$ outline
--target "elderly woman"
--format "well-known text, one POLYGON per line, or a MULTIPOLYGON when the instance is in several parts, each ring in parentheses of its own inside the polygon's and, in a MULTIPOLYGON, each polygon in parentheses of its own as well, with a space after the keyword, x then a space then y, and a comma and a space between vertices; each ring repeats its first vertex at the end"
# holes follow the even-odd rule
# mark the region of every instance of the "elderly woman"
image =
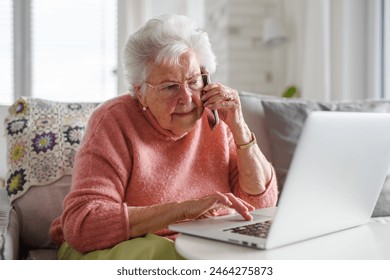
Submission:
POLYGON ((244 219, 251 220, 250 211, 258 208, 275 206, 277 198, 277 186, 273 168, 263 155, 256 143, 256 139, 244 120, 237 91, 217 83, 205 84, 205 75, 215 72, 216 62, 206 33, 199 30, 189 18, 182 16, 167 15, 151 20, 128 39, 123 55, 124 66, 131 93, 123 95, 103 103, 91 116, 82 144, 75 160, 72 187, 64 202, 64 214, 53 222, 50 232, 52 238, 60 245, 59 259, 170 259, 181 258, 174 250, 174 241, 177 234, 168 230, 166 226, 185 220, 227 214, 232 210, 238 212, 244 219), (209 120, 213 121, 211 110, 218 111, 221 121, 215 128, 210 127, 209 120))

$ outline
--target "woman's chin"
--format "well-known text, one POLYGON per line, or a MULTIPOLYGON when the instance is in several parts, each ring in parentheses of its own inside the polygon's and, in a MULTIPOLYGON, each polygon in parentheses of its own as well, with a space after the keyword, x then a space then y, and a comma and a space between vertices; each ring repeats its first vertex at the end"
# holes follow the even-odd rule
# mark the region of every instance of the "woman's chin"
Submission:
POLYGON ((194 109, 194 110, 188 113, 182 113, 180 114, 176 113, 172 114, 172 120, 173 128, 172 130, 174 134, 178 135, 182 135, 186 133, 187 133, 193 129, 196 123, 199 118, 198 113, 196 109, 194 109))

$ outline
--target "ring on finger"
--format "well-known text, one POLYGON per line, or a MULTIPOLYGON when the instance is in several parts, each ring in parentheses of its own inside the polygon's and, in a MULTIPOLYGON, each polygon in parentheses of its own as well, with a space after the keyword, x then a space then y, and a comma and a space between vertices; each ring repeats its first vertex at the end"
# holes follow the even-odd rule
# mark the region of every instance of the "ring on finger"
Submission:
POLYGON ((232 97, 228 94, 224 94, 224 100, 227 101, 231 101, 232 99, 232 97))
POLYGON ((221 205, 216 208, 214 208, 218 211, 220 211, 229 208, 225 205, 221 205))

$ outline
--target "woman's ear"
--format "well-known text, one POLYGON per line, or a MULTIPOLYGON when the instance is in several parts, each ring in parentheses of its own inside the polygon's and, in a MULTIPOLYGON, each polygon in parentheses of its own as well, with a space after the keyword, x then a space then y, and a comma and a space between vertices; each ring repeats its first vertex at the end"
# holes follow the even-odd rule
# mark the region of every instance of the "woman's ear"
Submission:
POLYGON ((145 108, 147 108, 147 103, 146 98, 144 94, 142 94, 141 90, 141 86, 134 86, 135 92, 139 101, 140 101, 141 105, 145 108))

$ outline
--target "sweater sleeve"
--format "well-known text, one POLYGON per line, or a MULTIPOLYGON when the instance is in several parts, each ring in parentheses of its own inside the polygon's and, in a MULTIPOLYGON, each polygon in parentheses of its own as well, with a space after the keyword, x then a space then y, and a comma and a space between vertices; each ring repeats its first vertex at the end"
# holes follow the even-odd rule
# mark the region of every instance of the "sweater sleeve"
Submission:
POLYGON ((118 115, 113 109, 95 112, 91 118, 79 152, 76 157, 72 181, 72 189, 64 201, 64 210, 61 221, 64 238, 73 248, 83 253, 100 249, 109 248, 129 238, 129 226, 127 206, 124 202, 125 190, 129 179, 132 162, 131 158, 131 148, 123 132, 123 116, 118 115))

